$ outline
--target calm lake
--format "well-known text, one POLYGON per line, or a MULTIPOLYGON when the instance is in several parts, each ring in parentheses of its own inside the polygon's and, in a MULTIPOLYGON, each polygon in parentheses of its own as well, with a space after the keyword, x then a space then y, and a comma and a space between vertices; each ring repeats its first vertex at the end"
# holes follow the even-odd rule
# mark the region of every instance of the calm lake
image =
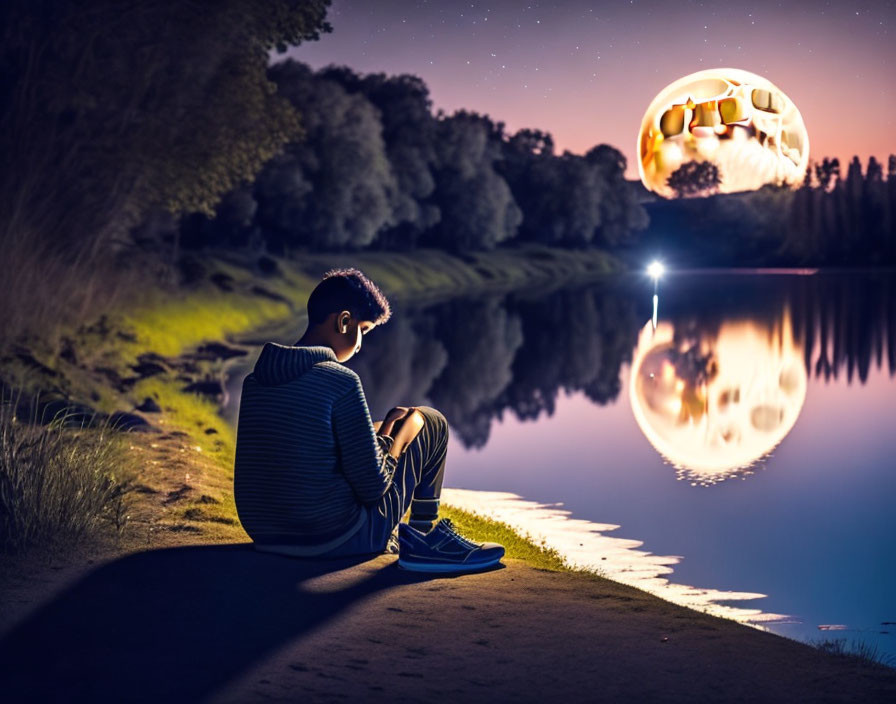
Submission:
MULTIPOLYGON (((505 296, 464 298, 425 307, 394 303, 393 320, 365 337, 362 352, 347 364, 361 376, 374 420, 396 405, 431 405, 445 413, 451 427, 445 500, 502 519, 555 547, 571 561, 681 603, 807 641, 839 638, 865 643, 896 660, 896 278, 891 274, 678 273, 660 281, 656 327, 651 319, 653 284, 638 273, 573 288, 520 291, 505 296)), ((243 367, 232 376, 228 415, 234 419, 243 367)), ((292 345, 301 329, 274 338, 292 345)))

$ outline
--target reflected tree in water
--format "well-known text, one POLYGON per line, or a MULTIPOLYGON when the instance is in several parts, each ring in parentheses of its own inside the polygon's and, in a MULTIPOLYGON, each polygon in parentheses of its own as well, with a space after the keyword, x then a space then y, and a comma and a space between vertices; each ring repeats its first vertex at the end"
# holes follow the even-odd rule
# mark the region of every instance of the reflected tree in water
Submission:
POLYGON ((399 311, 393 320, 364 340, 364 352, 348 364, 362 377, 372 414, 380 418, 391 406, 425 404, 436 406, 445 414, 462 443, 468 447, 483 447, 488 439, 492 422, 508 410, 523 420, 535 420, 544 413, 553 414, 558 391, 581 391, 599 405, 614 400, 620 392, 620 365, 630 360, 640 321, 634 298, 621 291, 591 287, 560 290, 547 294, 518 294, 477 300, 457 300, 420 310, 399 311))
MULTIPOLYGON (((599 406, 615 401, 620 394, 622 365, 631 363, 639 332, 649 316, 646 297, 611 282, 546 291, 517 291, 502 298, 460 299, 423 308, 397 309, 391 321, 364 339, 363 353, 349 363, 361 376, 373 416, 379 418, 392 406, 430 404, 444 412, 461 443, 468 447, 483 447, 488 440, 492 422, 509 411, 523 422, 554 414, 559 392, 580 392, 599 406)), ((724 322, 752 321, 775 333, 788 313, 809 375, 826 382, 843 378, 865 384, 873 367, 896 372, 896 282, 891 274, 863 276, 744 277, 738 280, 701 277, 670 283, 663 305, 665 320, 674 326, 679 374, 698 385, 714 375, 713 356, 700 345, 715 338, 724 322)))
MULTIPOLYGON (((508 411, 527 422, 554 413, 559 392, 581 392, 599 406, 614 401, 620 394, 622 365, 631 363, 639 332, 649 315, 647 297, 608 282, 547 292, 518 292, 502 297, 457 300, 420 309, 399 310, 390 322, 364 340, 364 352, 349 363, 361 375, 373 415, 380 418, 391 406, 429 404, 444 412, 461 442, 468 447, 483 447, 488 440, 492 422, 508 411)), ((758 322, 774 336, 788 312, 808 375, 825 382, 842 378, 864 384, 874 367, 896 373, 896 283, 892 275, 877 274, 860 277, 835 275, 726 278, 723 285, 714 277, 696 277, 671 283, 663 302, 664 319, 673 325, 683 376, 698 382, 713 375, 713 358, 699 343, 716 338, 723 323, 740 320, 758 322)))
POLYGON ((890 274, 870 274, 862 277, 833 275, 827 276, 801 277, 792 290, 790 298, 794 315, 795 331, 802 344, 807 371, 826 381, 835 380, 845 371, 847 382, 851 383, 856 376, 864 385, 872 367, 886 368, 891 376, 896 375, 896 282, 890 274))
POLYGON ((591 287, 558 291, 540 299, 515 299, 511 303, 523 322, 524 343, 513 364, 513 382, 502 395, 496 410, 499 415, 506 408, 511 409, 519 419, 537 419, 543 412, 553 415, 558 390, 562 389, 568 393, 581 390, 593 401, 602 404, 616 398, 620 390, 619 373, 622 362, 630 360, 638 327, 634 301, 618 293, 603 291, 591 287))
POLYGON ((444 413, 466 445, 479 448, 487 442, 495 400, 513 380, 512 363, 524 341, 521 321, 518 315, 509 311, 499 298, 481 300, 469 299, 454 301, 439 311, 437 333, 449 354, 449 364, 436 380, 428 394, 433 405, 444 413))
POLYGON ((426 394, 435 380, 444 370, 448 361, 448 354, 442 342, 434 336, 435 320, 430 316, 415 316, 396 309, 391 319, 383 326, 377 328, 364 338, 361 354, 353 356, 347 365, 359 374, 362 379, 369 406, 374 418, 383 418, 388 410, 396 406, 425 405, 426 394))

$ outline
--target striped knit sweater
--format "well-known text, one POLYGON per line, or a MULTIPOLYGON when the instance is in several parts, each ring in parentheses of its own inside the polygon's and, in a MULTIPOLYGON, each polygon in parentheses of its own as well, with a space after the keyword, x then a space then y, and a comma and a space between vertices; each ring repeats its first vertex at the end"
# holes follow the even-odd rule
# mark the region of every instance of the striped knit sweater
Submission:
POLYGON ((258 544, 288 544, 307 555, 319 554, 347 540, 363 525, 367 514, 362 505, 377 501, 390 487, 397 460, 388 453, 393 439, 376 434, 358 374, 338 362, 330 346, 284 346, 267 342, 264 346, 253 370, 244 380, 239 413, 234 474, 234 497, 239 518, 246 532, 258 544))

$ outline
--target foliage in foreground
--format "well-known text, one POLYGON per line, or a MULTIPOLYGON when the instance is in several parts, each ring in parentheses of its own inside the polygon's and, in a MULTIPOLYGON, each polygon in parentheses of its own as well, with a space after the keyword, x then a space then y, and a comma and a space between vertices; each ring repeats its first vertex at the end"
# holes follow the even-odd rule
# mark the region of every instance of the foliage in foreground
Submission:
POLYGON ((66 416, 58 416, 46 425, 38 424, 35 410, 25 422, 16 416, 17 398, 8 396, 0 400, 0 552, 15 553, 33 547, 54 547, 85 537, 102 527, 112 526, 120 532, 127 522, 128 496, 132 488, 132 472, 125 439, 107 423, 96 427, 66 427, 72 424, 66 416))

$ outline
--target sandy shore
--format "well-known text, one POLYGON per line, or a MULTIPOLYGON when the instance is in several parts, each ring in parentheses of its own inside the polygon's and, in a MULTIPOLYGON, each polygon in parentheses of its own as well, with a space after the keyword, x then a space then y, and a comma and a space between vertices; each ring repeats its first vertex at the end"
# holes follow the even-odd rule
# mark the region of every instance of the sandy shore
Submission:
POLYGON ((6 611, 0 649, 3 701, 205 701, 222 702, 287 701, 583 701, 896 701, 896 671, 822 653, 809 646, 668 603, 638 590, 586 574, 538 570, 512 559, 502 569, 454 578, 413 574, 398 569, 393 555, 362 561, 307 562, 255 552, 247 543, 162 548, 130 554, 73 576, 75 581, 55 590, 46 585, 44 604, 19 602, 19 615, 6 611))

